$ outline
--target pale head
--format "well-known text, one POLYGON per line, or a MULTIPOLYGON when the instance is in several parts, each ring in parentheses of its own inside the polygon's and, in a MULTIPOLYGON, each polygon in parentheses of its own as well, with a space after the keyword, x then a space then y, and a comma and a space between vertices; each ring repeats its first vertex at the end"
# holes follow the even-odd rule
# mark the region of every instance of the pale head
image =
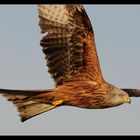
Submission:
POLYGON ((130 105, 131 101, 131 100, 128 94, 124 91, 113 86, 112 90, 110 92, 110 96, 109 94, 110 98, 110 101, 108 102, 110 102, 112 106, 117 106, 125 103, 129 103, 130 105))

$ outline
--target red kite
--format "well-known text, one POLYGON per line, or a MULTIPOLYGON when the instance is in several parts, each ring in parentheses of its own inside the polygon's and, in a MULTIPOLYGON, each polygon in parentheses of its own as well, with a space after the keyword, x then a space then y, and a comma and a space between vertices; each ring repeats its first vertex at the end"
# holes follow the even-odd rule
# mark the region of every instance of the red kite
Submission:
POLYGON ((39 24, 42 32, 44 36, 40 42, 41 47, 42 46, 49 72, 54 80, 56 87, 51 90, 16 90, 0 89, 0 94, 7 98, 8 100, 13 102, 17 107, 21 117, 21 121, 24 121, 39 114, 47 111, 54 108, 64 105, 74 106, 84 108, 99 109, 112 107, 120 105, 124 103, 130 103, 130 96, 140 96, 140 90, 136 89, 120 89, 112 85, 104 80, 101 70, 97 53, 94 38, 94 34, 91 23, 85 11, 83 6, 79 4, 75 5, 64 4, 66 5, 38 5, 39 19, 40 19, 39 24))

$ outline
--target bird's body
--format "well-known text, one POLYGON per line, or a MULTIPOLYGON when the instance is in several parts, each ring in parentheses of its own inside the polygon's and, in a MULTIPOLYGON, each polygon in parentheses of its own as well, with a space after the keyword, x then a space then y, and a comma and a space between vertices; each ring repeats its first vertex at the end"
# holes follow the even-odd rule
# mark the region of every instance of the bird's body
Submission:
MULTIPOLYGON (((90 21, 82 5, 71 5, 39 5, 38 9, 39 13, 39 17, 40 19, 39 24, 41 28, 41 32, 44 33, 48 32, 48 34, 43 37, 40 43, 43 48, 43 51, 46 56, 47 64, 50 73, 54 79, 56 84, 56 88, 53 92, 42 95, 37 96, 37 98, 41 97, 41 101, 44 95, 47 101, 48 96, 52 101, 63 100, 63 104, 67 105, 71 105, 79 107, 90 108, 101 108, 110 107, 122 104, 124 102, 121 98, 113 103, 113 96, 117 96, 120 94, 126 96, 128 99, 128 95, 123 91, 119 90, 118 91, 114 90, 114 94, 112 91, 115 87, 107 83, 103 78, 96 49, 95 45, 94 34, 90 21), (56 12, 61 10, 61 16, 56 12), (53 9, 54 13, 49 11, 53 9)), ((129 102, 129 99, 126 101, 129 102)))
POLYGON ((96 86, 95 82, 87 81, 81 81, 77 82, 69 82, 62 84, 64 85, 59 86, 52 91, 42 94, 34 96, 32 98, 37 101, 49 104, 54 104, 56 101, 60 101, 60 104, 58 103, 58 105, 66 105, 74 106, 82 108, 99 109, 103 108, 107 108, 120 105, 126 102, 126 103, 131 101, 130 100, 127 94, 119 89, 110 84, 106 83, 103 84, 99 86, 96 86), (121 98, 118 96, 124 96, 124 98, 121 97, 121 98), (112 100, 113 98, 113 102, 112 100), (115 101, 116 99, 116 103, 115 101))
POLYGON ((131 96, 140 95, 140 90, 124 89, 122 90, 105 81, 102 74, 97 53, 96 48, 94 37, 94 33, 89 19, 85 11, 83 6, 79 4, 73 5, 65 4, 63 5, 38 5, 39 19, 40 19, 39 24, 41 29, 41 33, 45 33, 44 37, 41 39, 40 44, 42 46, 49 72, 54 80, 55 84, 55 88, 51 90, 32 90, 28 91, 24 90, 12 90, 0 89, 0 93, 9 100, 13 102, 18 108, 22 121, 24 121, 39 114, 62 105, 67 105, 79 107, 83 108, 98 109, 107 108, 116 106, 120 105, 124 103, 130 103, 129 93, 131 96))

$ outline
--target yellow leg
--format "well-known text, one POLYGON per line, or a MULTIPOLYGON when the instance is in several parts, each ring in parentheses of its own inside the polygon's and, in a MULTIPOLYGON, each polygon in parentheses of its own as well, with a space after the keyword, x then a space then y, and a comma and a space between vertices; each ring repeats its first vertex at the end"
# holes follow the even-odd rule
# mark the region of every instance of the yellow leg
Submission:
POLYGON ((63 100, 57 100, 51 103, 55 106, 57 106, 63 103, 63 100))

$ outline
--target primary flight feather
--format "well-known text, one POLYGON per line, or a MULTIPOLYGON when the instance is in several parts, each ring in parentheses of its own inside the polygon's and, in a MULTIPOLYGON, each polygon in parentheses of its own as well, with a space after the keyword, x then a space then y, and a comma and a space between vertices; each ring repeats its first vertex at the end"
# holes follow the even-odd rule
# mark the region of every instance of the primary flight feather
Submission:
POLYGON ((91 24, 87 15, 82 5, 39 5, 38 8, 40 21, 39 22, 42 34, 47 32, 48 34, 43 37, 40 43, 43 48, 43 52, 45 53, 47 61, 47 65, 51 74, 57 85, 63 84, 66 81, 70 81, 70 80, 74 81, 83 80, 90 80, 97 81, 99 82, 103 80, 96 51, 94 39, 94 35, 91 24))
POLYGON ((62 105, 67 105, 79 107, 84 108, 88 108, 99 109, 117 106, 126 103, 130 103, 130 96, 140 96, 140 90, 136 89, 120 89, 107 82, 103 78, 95 45, 94 34, 91 23, 84 8, 82 4, 69 4, 57 5, 53 4, 47 5, 41 4, 43 5, 38 5, 39 24, 41 31, 44 35, 40 42, 42 48, 45 55, 46 63, 48 67, 48 71, 51 75, 54 80, 55 84, 55 88, 50 90, 16 90, 0 89, 0 94, 7 98, 8 100, 13 102, 18 108, 21 117, 21 121, 24 121, 39 114, 62 105))

